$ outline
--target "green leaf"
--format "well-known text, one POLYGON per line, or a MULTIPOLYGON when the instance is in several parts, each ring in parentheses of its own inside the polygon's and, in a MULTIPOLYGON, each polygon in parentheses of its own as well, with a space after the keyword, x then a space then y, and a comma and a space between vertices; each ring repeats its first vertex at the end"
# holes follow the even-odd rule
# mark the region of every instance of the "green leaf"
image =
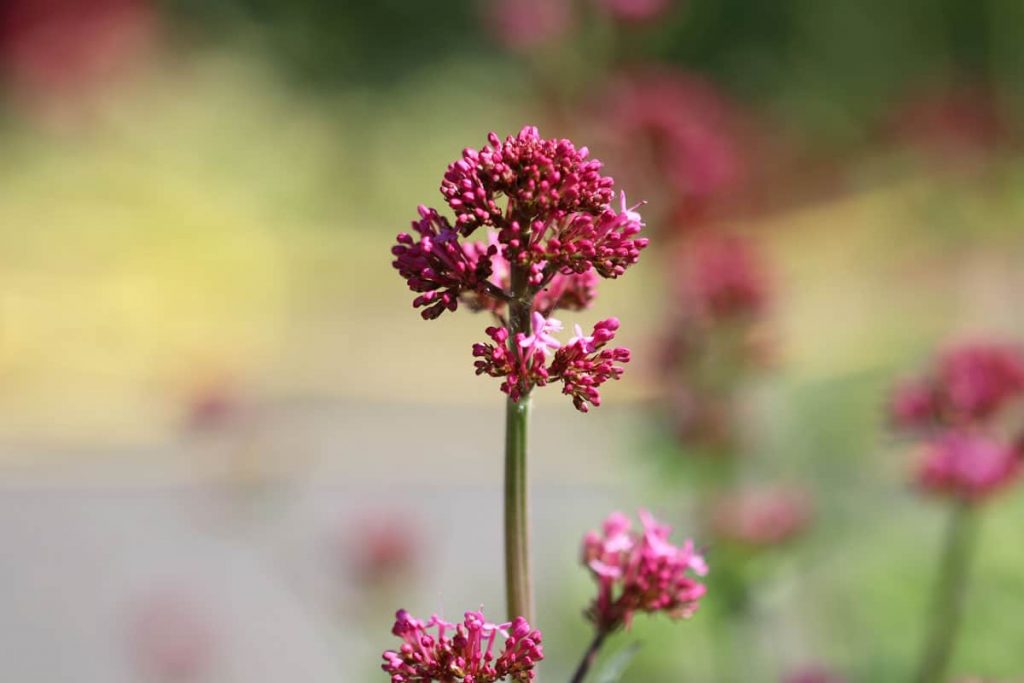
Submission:
POLYGON ((639 642, 633 642, 615 654, 598 673, 594 680, 594 683, 617 683, 623 675, 634 657, 638 652, 643 644, 639 642))

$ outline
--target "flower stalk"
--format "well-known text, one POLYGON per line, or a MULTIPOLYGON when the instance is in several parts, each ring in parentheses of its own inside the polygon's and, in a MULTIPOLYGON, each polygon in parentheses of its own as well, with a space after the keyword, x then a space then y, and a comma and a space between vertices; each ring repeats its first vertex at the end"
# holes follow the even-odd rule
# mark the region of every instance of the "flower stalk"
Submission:
MULTIPOLYGON (((507 609, 509 620, 522 615, 529 623, 534 621, 533 598, 529 549, 529 513, 527 459, 527 443, 530 406, 530 396, 528 390, 517 401, 510 397, 506 400, 505 478, 504 493, 505 557, 507 609)), ((520 334, 528 335, 530 331, 532 302, 528 299, 528 274, 522 267, 512 267, 511 272, 512 298, 509 304, 509 324, 513 340, 520 334)))
POLYGON ((609 634, 609 631, 599 628, 596 632, 594 637, 587 649, 572 677, 570 683, 582 683, 585 679, 587 674, 596 660, 600 650, 609 634))
POLYGON ((928 621, 930 627, 915 682, 920 683, 940 683, 945 680, 961 625, 967 592, 969 571, 976 544, 977 528, 977 512, 971 504, 962 501, 952 511, 945 539, 938 580, 928 621))

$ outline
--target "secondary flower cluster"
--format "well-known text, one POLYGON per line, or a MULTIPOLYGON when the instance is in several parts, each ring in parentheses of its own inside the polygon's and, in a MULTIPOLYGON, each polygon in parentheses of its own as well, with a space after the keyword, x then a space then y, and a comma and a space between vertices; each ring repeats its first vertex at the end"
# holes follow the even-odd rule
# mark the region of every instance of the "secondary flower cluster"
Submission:
POLYGON ((1018 447, 1005 444, 987 436, 971 433, 952 431, 926 445, 918 473, 918 484, 926 490, 939 494, 953 496, 968 501, 978 501, 1011 484, 1019 473, 1021 454, 1018 447))
POLYGON ((623 372, 621 365, 630 361, 630 350, 620 347, 604 348, 614 337, 619 324, 617 319, 612 318, 598 322, 590 335, 585 335, 579 326, 575 325, 575 334, 564 347, 551 333, 562 330, 561 322, 553 318, 545 318, 540 312, 534 312, 532 318, 532 334, 528 336, 518 332, 511 340, 507 328, 489 327, 486 332, 494 344, 474 344, 473 353, 478 359, 475 363, 476 373, 504 379, 500 388, 516 402, 531 387, 561 381, 563 385, 563 393, 570 396, 575 407, 582 412, 589 412, 588 404, 599 406, 601 400, 598 388, 609 379, 619 379, 623 372))
POLYGON ((529 126, 502 141, 492 132, 484 149, 467 149, 446 171, 440 190, 454 216, 453 222, 434 209, 422 206, 410 232, 397 235, 393 265, 416 295, 413 304, 425 319, 433 319, 464 304, 472 310, 491 312, 502 325, 486 329, 493 342, 473 345, 477 373, 503 378, 502 390, 517 401, 534 387, 559 380, 579 411, 600 403, 599 385, 622 374, 621 364, 629 361, 628 349, 603 349, 614 336, 619 322, 613 318, 598 323, 590 336, 580 332, 564 347, 550 335, 560 329, 560 322, 548 317, 557 309, 582 310, 594 300, 598 277, 616 278, 637 261, 648 240, 637 235, 644 226, 640 216, 620 193, 617 209, 613 207, 613 179, 601 174, 602 164, 567 139, 542 139, 537 129, 529 126), (482 227, 487 240, 465 241, 482 227), (523 329, 531 312, 533 330, 523 329))
POLYGON ((750 371, 768 363, 770 352, 764 333, 765 312, 771 302, 766 269, 753 243, 738 235, 708 234, 693 237, 685 241, 676 262, 677 266, 671 286, 672 306, 666 318, 668 322, 663 359, 668 382, 667 397, 676 434, 684 445, 710 446, 717 452, 729 452, 736 434, 738 394, 750 371))
POLYGON ((711 512, 711 528, 716 538, 753 548, 764 548, 781 544, 793 539, 806 529, 811 520, 811 507, 808 497, 801 491, 778 488, 761 488, 763 489, 742 490, 721 495, 714 501, 711 512))
POLYGON ((917 473, 917 483, 923 490, 969 502, 979 502, 1013 482, 1021 470, 1023 426, 1020 422, 1024 401, 1024 353, 1014 347, 995 344, 976 344, 955 348, 942 356, 930 374, 903 383, 896 388, 890 403, 890 416, 895 425, 910 432, 923 435, 925 443, 917 473))
POLYGON ((405 641, 398 651, 384 651, 382 669, 390 675, 392 683, 489 683, 505 679, 521 683, 531 682, 535 678, 534 665, 544 658, 540 632, 531 628, 524 618, 519 617, 507 624, 489 624, 480 612, 466 612, 462 624, 446 622, 435 615, 425 622, 416 619, 404 610, 399 610, 391 633, 405 641), (505 641, 500 654, 496 654, 495 647, 499 638, 505 641), (430 629, 436 629, 436 636, 430 634, 430 629))
POLYGON ((1024 397, 1024 353, 1015 347, 996 344, 974 344, 954 348, 940 358, 935 369, 928 375, 903 382, 894 393, 891 405, 891 416, 897 426, 909 429, 931 429, 945 427, 975 425, 995 416, 1012 402, 1024 397))
POLYGON ((662 68, 644 68, 627 71, 614 78, 598 103, 597 120, 607 132, 609 143, 633 174, 646 179, 662 189, 674 207, 675 217, 690 226, 706 213, 711 204, 740 190, 747 172, 747 160, 741 150, 738 116, 734 106, 711 84, 689 73, 662 68))
POLYGON ((674 618, 688 618, 696 611, 699 599, 706 593, 706 587, 695 579, 707 573, 707 566, 702 556, 695 551, 693 542, 689 539, 681 546, 674 546, 668 541, 672 528, 657 521, 647 511, 641 511, 642 531, 632 532, 630 519, 620 513, 612 513, 604 523, 602 533, 590 532, 583 539, 582 560, 598 583, 598 594, 586 613, 588 617, 602 632, 610 632, 623 625, 629 627, 636 612, 664 612, 674 618))

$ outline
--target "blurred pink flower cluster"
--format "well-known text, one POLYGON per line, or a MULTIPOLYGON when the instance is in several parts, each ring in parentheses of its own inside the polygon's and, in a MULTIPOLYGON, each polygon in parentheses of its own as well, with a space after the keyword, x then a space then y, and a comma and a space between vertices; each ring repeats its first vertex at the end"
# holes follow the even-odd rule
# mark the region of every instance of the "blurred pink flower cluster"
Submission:
POLYGON ((685 240, 674 260, 671 307, 666 317, 668 326, 662 356, 667 384, 668 405, 677 436, 684 445, 696 444, 726 447, 736 439, 737 396, 750 371, 769 364, 772 352, 764 331, 764 319, 770 300, 767 271, 753 242, 739 235, 704 233, 685 240))
POLYGON ((416 619, 403 609, 397 612, 392 633, 404 641, 400 649, 384 652, 382 669, 391 676, 392 683, 459 683, 489 683, 505 679, 521 683, 531 681, 535 678, 534 665, 543 659, 542 636, 521 617, 500 625, 487 622, 481 612, 466 612, 462 624, 449 623, 435 615, 425 622, 416 619), (436 636, 430 634, 430 629, 436 629, 436 636), (499 645, 500 653, 494 648, 499 645))
POLYGON ((1019 473, 1021 462, 1021 440, 1024 436, 1024 425, 1021 421, 1024 404, 1024 352, 1013 346, 980 342, 955 348, 941 356, 933 369, 924 376, 904 381, 897 386, 890 401, 890 416, 896 427, 923 436, 925 443, 917 475, 918 484, 925 490, 971 502, 980 501, 1011 483, 1019 473))
POLYGON ((823 667, 817 666, 811 666, 791 674, 784 679, 784 683, 845 683, 846 679, 834 673, 823 667))
POLYGON ((716 233, 701 236, 688 243, 680 260, 684 266, 676 283, 676 297, 683 315, 698 318, 708 325, 730 320, 753 319, 765 311, 769 298, 766 272, 760 257, 752 242, 740 236, 716 233))
POLYGON ((603 349, 614 337, 619 323, 614 317, 598 323, 589 336, 580 332, 564 347, 551 335, 562 328, 558 321, 548 317, 557 308, 579 310, 589 305, 595 296, 597 277, 616 278, 637 261, 648 240, 638 235, 644 225, 639 214, 620 194, 618 210, 612 207, 614 179, 601 175, 602 164, 565 139, 543 139, 536 128, 529 126, 502 141, 491 132, 488 146, 481 150, 468 149, 448 167, 440 190, 455 217, 454 224, 431 208, 419 207, 420 220, 413 222, 414 234, 401 233, 393 250, 394 266, 416 296, 412 304, 431 320, 463 303, 473 310, 490 310, 502 325, 486 331, 492 342, 473 345, 476 373, 504 379, 500 388, 516 401, 535 387, 559 380, 579 411, 600 403, 599 385, 622 374, 621 364, 630 361, 627 348, 603 349), (533 308, 532 331, 514 331, 503 316, 513 302, 526 302, 533 308), (481 227, 489 231, 487 242, 463 242, 481 227), (516 273, 522 273, 524 282, 514 282, 516 273))
POLYGON ((665 216, 668 228, 679 222, 691 224, 704 215, 711 201, 735 193, 744 182, 748 163, 740 145, 739 117, 733 105, 710 83, 695 75, 662 67, 642 67, 625 71, 611 78, 596 108, 597 123, 606 131, 609 143, 634 178, 645 178, 645 184, 661 188, 669 214, 665 216))
POLYGON ((966 427, 979 424, 995 416, 1011 402, 1024 397, 1024 352, 1014 346, 986 343, 980 343, 957 347, 944 354, 931 372, 924 376, 905 381, 896 388, 891 403, 891 416, 896 425, 902 428, 927 430, 945 427, 966 427))
POLYGON ((782 544, 794 538, 803 532, 811 521, 812 509, 807 495, 801 491, 779 488, 762 488, 730 492, 720 496, 714 501, 710 515, 712 532, 716 538, 754 548, 762 548, 782 544))
POLYGON ((583 540, 582 560, 597 582, 599 592, 586 613, 600 632, 610 632, 623 625, 629 628, 636 612, 658 613, 663 612, 674 618, 688 618, 697 610, 699 599, 706 593, 706 587, 695 578, 707 575, 707 564, 689 539, 680 547, 669 543, 671 527, 659 522, 646 511, 640 511, 642 531, 632 531, 630 519, 620 513, 613 513, 605 521, 601 533, 589 532, 583 540))
POLYGON ((505 48, 514 52, 526 53, 565 41, 580 26, 584 11, 590 9, 625 25, 634 25, 650 24, 666 15, 675 4, 674 0, 592 0, 588 4, 571 0, 487 0, 483 17, 487 30, 505 48))
POLYGON ((937 160, 958 162, 940 164, 943 169, 954 168, 958 170, 971 166, 970 162, 983 161, 1000 151, 1014 147, 1013 115, 1009 112, 997 91, 980 83, 953 78, 948 83, 919 88, 897 104, 889 120, 889 130, 894 140, 937 160))

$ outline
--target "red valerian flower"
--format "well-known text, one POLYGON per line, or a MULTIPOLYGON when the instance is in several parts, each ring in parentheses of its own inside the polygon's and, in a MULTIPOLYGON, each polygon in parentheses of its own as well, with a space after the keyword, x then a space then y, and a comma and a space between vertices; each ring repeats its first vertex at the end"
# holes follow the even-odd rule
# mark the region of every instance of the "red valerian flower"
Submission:
POLYGON ((699 599, 706 593, 706 587, 695 579, 707 574, 707 566, 702 556, 695 551, 693 542, 687 539, 682 546, 674 546, 668 541, 672 528, 657 521, 647 511, 641 511, 642 531, 631 531, 631 521, 622 513, 613 513, 606 519, 601 533, 590 532, 583 538, 582 561, 598 584, 598 593, 587 612, 587 616, 601 632, 610 632, 623 625, 628 628, 637 612, 657 613, 662 611, 673 618, 688 618, 696 611, 699 599))
POLYGON ((487 623, 482 612, 466 612, 462 624, 449 623, 435 615, 425 622, 416 619, 403 609, 397 612, 392 633, 404 641, 400 649, 384 651, 382 669, 391 675, 392 683, 490 683, 506 679, 519 683, 527 683, 535 678, 534 665, 544 658, 540 633, 533 629, 521 616, 506 624, 487 623), (500 646, 500 653, 494 648, 500 646))

